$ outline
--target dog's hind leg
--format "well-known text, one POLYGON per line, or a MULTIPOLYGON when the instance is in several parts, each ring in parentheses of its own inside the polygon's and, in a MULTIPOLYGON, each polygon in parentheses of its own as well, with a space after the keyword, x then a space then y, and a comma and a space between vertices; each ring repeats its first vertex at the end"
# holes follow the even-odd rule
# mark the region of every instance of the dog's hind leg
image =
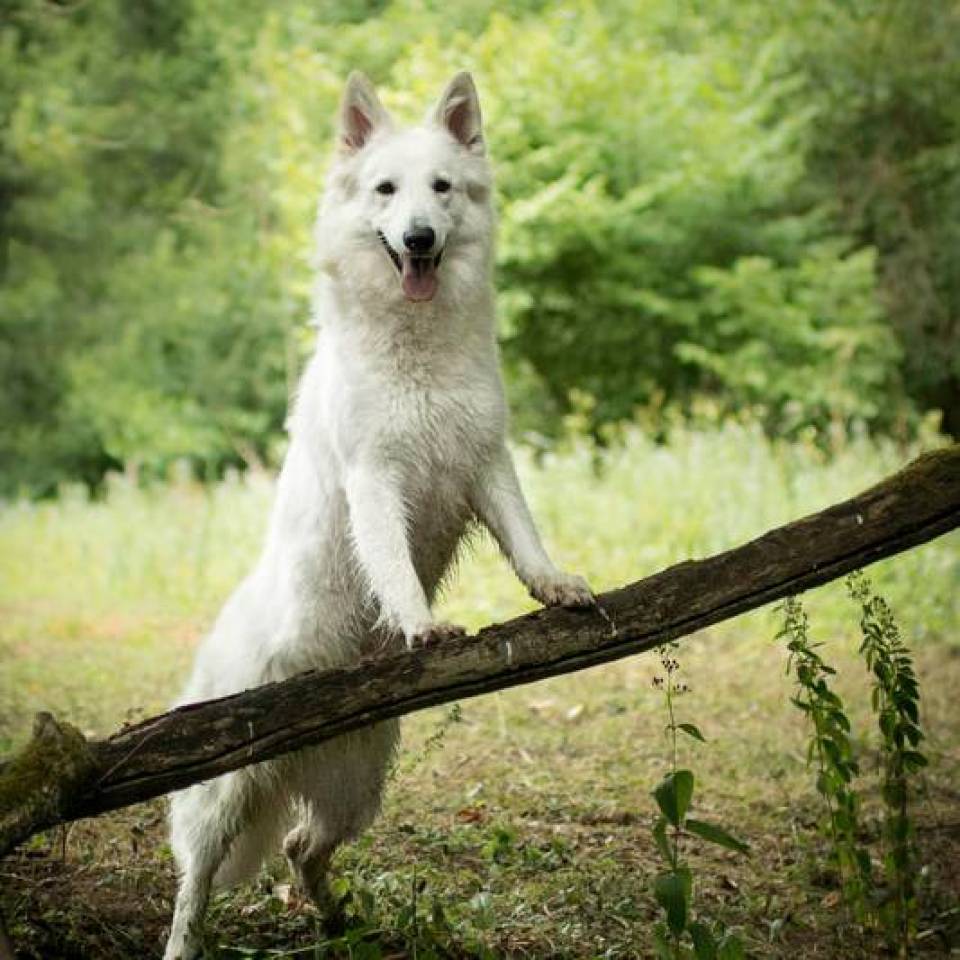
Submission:
POLYGON ((232 842, 252 818, 258 791, 255 779, 240 771, 173 795, 170 812, 171 840, 180 875, 179 886, 171 929, 163 960, 192 960, 199 954, 201 946, 201 928, 215 874, 226 858, 232 842))
POLYGON ((314 902, 328 920, 332 922, 336 920, 336 903, 327 885, 327 876, 331 859, 338 843, 326 832, 322 820, 305 804, 299 823, 285 836, 283 848, 295 878, 302 892, 314 902))
POLYGON ((296 879, 304 893, 311 898, 326 916, 328 925, 335 929, 341 921, 336 903, 326 882, 332 855, 340 845, 357 837, 373 820, 379 811, 386 774, 398 737, 397 721, 388 721, 338 738, 318 748, 304 751, 296 757, 299 763, 297 792, 300 797, 298 822, 285 838, 284 849, 296 879))
POLYGON ((238 883, 250 880, 256 876, 261 865, 275 853, 284 829, 289 825, 290 817, 284 797, 277 797, 276 802, 270 801, 260 804, 250 819, 230 845, 228 852, 214 875, 212 886, 214 891, 225 889, 238 883))

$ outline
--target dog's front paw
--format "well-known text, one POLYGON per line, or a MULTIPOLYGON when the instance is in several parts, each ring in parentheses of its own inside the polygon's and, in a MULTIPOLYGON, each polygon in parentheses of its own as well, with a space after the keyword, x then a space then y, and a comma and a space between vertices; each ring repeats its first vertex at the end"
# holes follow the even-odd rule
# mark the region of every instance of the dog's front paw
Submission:
POLYGON ((420 625, 406 635, 406 641, 408 648, 413 649, 419 646, 429 646, 441 642, 465 636, 467 631, 459 625, 446 622, 433 622, 420 625))
POLYGON ((534 578, 528 585, 529 593, 544 606, 557 606, 581 608, 594 606, 596 602, 594 595, 587 581, 581 576, 558 572, 534 578))

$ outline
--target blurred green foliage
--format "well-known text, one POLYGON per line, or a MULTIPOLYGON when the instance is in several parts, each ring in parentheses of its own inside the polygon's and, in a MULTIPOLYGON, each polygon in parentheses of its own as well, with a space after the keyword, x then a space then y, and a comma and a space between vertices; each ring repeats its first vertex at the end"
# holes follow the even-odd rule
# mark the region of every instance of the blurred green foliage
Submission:
POLYGON ((601 437, 644 407, 687 409, 704 393, 728 411, 749 405, 775 433, 864 422, 880 432, 903 432, 923 409, 940 408, 950 430, 960 429, 960 10, 941 0, 790 0, 774 6, 757 0, 464 3, 201 0, 0 1, 0 493, 52 491, 65 478, 95 483, 111 467, 164 473, 172 461, 188 457, 202 474, 276 457, 289 394, 309 344, 310 231, 343 80, 351 68, 365 69, 382 87, 388 107, 413 120, 455 69, 476 72, 497 173, 501 222, 497 277, 502 341, 519 432, 550 438, 571 410, 584 430, 601 437))

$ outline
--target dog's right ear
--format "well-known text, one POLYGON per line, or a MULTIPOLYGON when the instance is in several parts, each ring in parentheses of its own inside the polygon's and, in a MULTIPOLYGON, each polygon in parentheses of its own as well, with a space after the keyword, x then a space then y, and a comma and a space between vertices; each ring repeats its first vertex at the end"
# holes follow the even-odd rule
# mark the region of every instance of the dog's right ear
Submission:
POLYGON ((372 84, 362 72, 354 71, 349 75, 341 104, 338 141, 341 151, 348 154, 355 153, 364 147, 377 130, 389 128, 392 124, 391 118, 381 103, 372 84))

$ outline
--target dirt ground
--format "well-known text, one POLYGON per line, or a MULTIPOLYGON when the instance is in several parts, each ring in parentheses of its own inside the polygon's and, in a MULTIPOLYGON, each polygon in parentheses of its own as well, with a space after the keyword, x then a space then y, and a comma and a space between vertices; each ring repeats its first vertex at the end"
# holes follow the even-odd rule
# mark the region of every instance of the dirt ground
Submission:
MULTIPOLYGON (((220 896, 210 911, 208 957, 653 957, 650 932, 658 911, 649 889, 661 866, 651 835, 653 808, 650 793, 664 766, 660 708, 650 689, 656 658, 638 659, 464 703, 460 713, 438 708, 410 719, 383 816, 363 839, 338 855, 335 887, 349 921, 345 936, 326 939, 319 914, 291 886, 282 860, 270 863, 256 882, 220 896)), ((686 760, 704 786, 698 809, 750 841, 748 859, 712 846, 688 853, 696 875, 696 910, 739 931, 752 957, 854 958, 884 956, 882 941, 857 926, 840 900, 836 876, 825 866, 825 844, 817 830, 820 809, 803 756, 803 721, 790 706, 781 652, 767 645, 718 662, 711 654, 718 637, 704 634, 683 648, 684 671, 701 687, 684 707, 713 742, 692 746, 686 760)), ((164 801, 158 800, 36 838, 0 865, 0 903, 20 957, 42 959, 159 957, 172 908, 174 871, 164 832, 164 801)), ((954 698, 960 682, 960 655, 940 648, 918 655, 931 766, 917 785, 913 804, 922 898, 917 955, 960 955, 960 739, 954 698)), ((864 841, 878 852, 877 796, 870 784, 869 749, 864 742, 864 841)), ((851 702, 863 679, 853 669, 855 652, 837 647, 836 654, 851 702)), ((851 708, 856 731, 863 710, 851 708)))

